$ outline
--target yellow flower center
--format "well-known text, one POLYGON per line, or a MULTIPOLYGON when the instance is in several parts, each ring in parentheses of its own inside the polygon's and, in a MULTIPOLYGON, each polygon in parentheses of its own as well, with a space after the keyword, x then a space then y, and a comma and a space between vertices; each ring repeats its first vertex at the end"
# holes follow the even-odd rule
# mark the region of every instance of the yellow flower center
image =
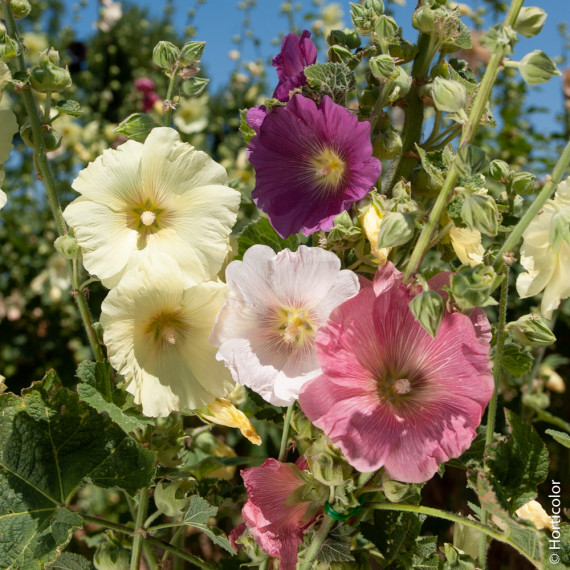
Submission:
POLYGON ((133 204, 127 212, 127 224, 129 228, 137 231, 143 239, 147 236, 156 232, 160 229, 164 227, 165 218, 167 217, 163 207, 161 207, 156 199, 145 199, 133 204))
POLYGON ((150 226, 154 223, 156 219, 156 214, 152 211, 146 210, 141 214, 140 219, 140 221, 146 226, 150 226))
POLYGON ((320 187, 326 190, 335 190, 342 181, 345 170, 345 163, 335 151, 329 148, 324 148, 309 162, 313 170, 314 179, 320 187))
POLYGON ((183 315, 176 312, 159 313, 148 321, 145 331, 155 344, 164 347, 170 346, 174 347, 184 335, 187 331, 188 325, 183 315))
POLYGON ((313 336, 315 332, 314 328, 309 318, 309 312, 305 309, 282 309, 279 316, 279 333, 286 344, 292 344, 301 345, 313 336))

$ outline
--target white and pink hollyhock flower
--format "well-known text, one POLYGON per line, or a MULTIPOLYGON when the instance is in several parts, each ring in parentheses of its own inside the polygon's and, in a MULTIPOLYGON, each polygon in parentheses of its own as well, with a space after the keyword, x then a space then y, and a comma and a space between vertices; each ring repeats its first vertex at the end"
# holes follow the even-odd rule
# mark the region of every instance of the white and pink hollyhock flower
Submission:
POLYGON ((247 527, 262 550, 273 557, 279 557, 279 570, 295 570, 297 561, 297 552, 305 534, 313 523, 320 506, 313 502, 306 501, 290 504, 292 495, 307 483, 301 472, 308 467, 305 457, 301 456, 294 465, 280 462, 269 457, 261 466, 244 469, 242 475, 248 495, 248 500, 241 511, 247 527))
POLYGON ((255 245, 247 250, 242 261, 231 262, 225 271, 229 292, 226 302, 219 314, 209 341, 219 348, 217 358, 224 361, 235 381, 250 388, 274 405, 286 407, 295 401, 303 384, 320 373, 314 342, 317 330, 324 325, 333 309, 359 292, 359 278, 350 270, 341 270, 339 260, 336 255, 323 249, 300 246, 296 253, 286 249, 277 253, 266 245, 255 245))
MULTIPOLYGON (((413 483, 425 482, 435 474, 440 464, 461 454, 469 448, 493 391, 493 381, 489 361, 490 326, 483 312, 478 310, 470 317, 458 312, 446 313, 435 338, 431 337, 415 319, 408 305, 414 295, 400 279, 401 275, 390 262, 378 270, 372 286, 362 287, 360 293, 333 311, 326 326, 319 329, 316 344, 322 374, 302 387, 299 398, 300 404, 307 417, 339 447, 353 467, 362 472, 371 472, 383 467, 392 479, 413 483)), ((439 277, 429 288, 438 289, 439 277)))

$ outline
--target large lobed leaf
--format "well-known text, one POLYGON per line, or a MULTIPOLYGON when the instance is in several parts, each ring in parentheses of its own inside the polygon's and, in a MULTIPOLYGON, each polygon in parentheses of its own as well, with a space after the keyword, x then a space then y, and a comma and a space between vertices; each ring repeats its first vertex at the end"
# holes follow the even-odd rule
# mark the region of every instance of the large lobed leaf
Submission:
POLYGON ((78 395, 64 388, 54 372, 50 371, 43 379, 22 392, 22 398, 9 393, 0 395, 0 523, 0 567, 8 569, 39 569, 55 558, 57 554, 69 541, 73 530, 82 526, 81 516, 67 508, 75 492, 85 483, 90 482, 102 487, 119 487, 130 493, 151 484, 154 474, 154 455, 140 446, 108 417, 100 414, 79 400, 78 395))

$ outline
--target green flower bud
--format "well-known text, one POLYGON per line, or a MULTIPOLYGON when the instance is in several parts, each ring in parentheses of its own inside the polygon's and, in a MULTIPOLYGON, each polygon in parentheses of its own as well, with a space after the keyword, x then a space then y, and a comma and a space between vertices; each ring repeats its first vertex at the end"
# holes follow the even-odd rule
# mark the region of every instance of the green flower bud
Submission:
POLYGON ((501 160, 495 160, 490 163, 488 172, 490 177, 494 180, 499 181, 507 180, 509 175, 510 171, 509 165, 505 162, 501 160))
POLYGON ((426 196, 433 197, 437 196, 442 186, 435 178, 431 176, 422 168, 417 168, 412 173, 410 180, 413 190, 414 195, 421 196, 426 196))
POLYGON ((415 227, 412 216, 408 214, 397 212, 389 212, 383 217, 382 222, 378 236, 378 247, 379 249, 403 245, 411 240, 415 232, 415 227))
POLYGON ((388 103, 392 103, 399 99, 401 99, 407 95, 411 87, 412 83, 412 78, 407 73, 401 66, 397 66, 396 70, 398 74, 396 78, 392 80, 390 86, 390 94, 388 98, 388 103))
POLYGON ((379 133, 373 144, 373 155, 380 159, 388 159, 393 158, 401 153, 402 149, 402 140, 399 132, 393 129, 390 129, 386 131, 379 133))
POLYGON ((6 60, 15 57, 19 54, 19 47, 17 42, 8 36, 5 30, 0 23, 0 61, 6 60))
POLYGON ((535 187, 535 178, 536 178, 533 174, 526 172, 521 172, 514 175, 511 182, 510 187, 510 191, 518 195, 528 195, 533 194, 535 187))
POLYGON ((350 50, 343 46, 339 45, 333 45, 328 51, 329 61, 339 63, 344 63, 350 69, 355 69, 360 62, 359 58, 354 55, 350 50))
POLYGON ((482 44, 486 47, 493 53, 508 54, 512 54, 514 45, 517 40, 517 33, 509 26, 505 26, 502 24, 497 24, 490 29, 485 35, 482 40, 482 44))
POLYGON ((182 84, 182 90, 185 95, 189 97, 197 97, 204 91, 207 86, 209 82, 208 78, 197 77, 193 77, 182 84))
POLYGON ((372 11, 374 15, 378 16, 382 16, 384 13, 384 4, 382 0, 365 0, 365 5, 368 9, 372 11))
POLYGON ((93 562, 96 568, 110 570, 129 570, 130 566, 130 552, 125 548, 115 547, 105 542, 98 545, 94 557, 93 562))
POLYGON ((541 346, 547 346, 556 342, 556 338, 550 329, 545 319, 539 315, 533 314, 529 314, 521 317, 516 321, 508 324, 506 328, 511 331, 520 343, 524 346, 536 347, 541 346))
POLYGON ((327 37, 327 42, 329 46, 336 46, 334 45, 346 46, 347 39, 345 33, 341 30, 331 30, 327 37))
POLYGON ((377 101, 379 94, 379 90, 378 86, 372 86, 362 90, 358 97, 359 102, 359 106, 362 110, 367 109, 372 109, 377 101))
POLYGON ((536 50, 526 55, 519 63, 519 70, 523 78, 527 84, 532 85, 540 84, 548 81, 553 77, 561 74, 552 59, 540 50, 536 50))
POLYGON ((550 236, 549 240, 552 249, 557 250, 564 241, 570 246, 570 207, 566 207, 561 209, 553 215, 550 227, 550 236))
POLYGON ((200 60, 205 48, 206 42, 195 41, 191 41, 184 44, 180 52, 180 64, 183 66, 188 66, 199 61, 200 60))
POLYGON ((346 39, 346 47, 351 50, 359 48, 361 45, 361 39, 358 33, 355 30, 345 31, 346 39))
POLYGON ((30 83, 35 90, 44 93, 58 93, 64 91, 71 86, 72 82, 68 67, 63 68, 58 66, 59 60, 59 55, 57 51, 52 48, 49 50, 45 51, 40 54, 40 64, 31 69, 30 74, 30 83))
POLYGON ((433 82, 432 87, 432 96, 435 106, 439 111, 443 111, 451 113, 456 113, 465 110, 466 102, 466 89, 462 84, 456 81, 436 77, 433 82))
MULTIPOLYGON (((62 138, 57 132, 50 128, 43 127, 42 130, 43 140, 46 151, 51 151, 56 150, 60 146, 62 138)), ((32 129, 30 124, 24 124, 20 130, 20 134, 25 144, 33 149, 35 146, 32 129)))
MULTIPOLYGON (((31 6, 29 0, 10 0, 10 4, 13 15, 16 20, 21 19, 27 16, 31 11, 31 6)), ((7 18, 5 10, 2 6, 2 2, 0 2, 0 18, 6 20, 7 18)))
POLYGON ((526 38, 529 38, 539 34, 542 29, 546 19, 547 14, 540 8, 532 6, 530 7, 522 7, 517 18, 514 29, 526 38))
POLYGON ((431 336, 435 338, 445 312, 445 300, 435 291, 428 290, 420 292, 409 304, 410 309, 416 319, 431 336))
POLYGON ((161 41, 154 47, 152 59, 154 63, 163 70, 170 72, 177 66, 181 53, 179 49, 173 43, 166 41, 161 41))
POLYGON ((371 33, 373 29, 373 20, 372 18, 373 14, 371 10, 365 6, 350 2, 351 10, 350 14, 355 30, 362 35, 367 35, 371 33))
POLYGON ((413 12, 412 19, 412 24, 414 28, 426 34, 432 34, 436 31, 435 20, 435 13, 428 4, 423 4, 413 12))
POLYGON ((399 76, 396 66, 392 57, 388 55, 381 55, 370 58, 369 65, 370 65, 370 69, 375 78, 382 80, 395 79, 399 76))
POLYGON ((396 22, 393 18, 388 16, 383 15, 379 16, 375 23, 374 27, 374 31, 381 43, 387 44, 394 38, 398 36, 399 28, 396 22))
POLYGON ((497 275, 492 267, 488 267, 483 265, 477 265, 473 267, 467 266, 460 267, 456 273, 452 275, 450 283, 454 301, 460 310, 467 311, 479 307, 497 304, 491 295, 502 280, 502 276, 497 275))
POLYGON ((389 53, 391 56, 403 61, 400 63, 406 63, 414 59, 418 52, 418 46, 406 40, 399 40, 399 42, 390 44, 389 49, 389 53))
POLYGON ((79 259, 81 256, 81 250, 76 238, 68 234, 59 237, 55 240, 54 245, 55 249, 66 259, 72 260, 75 259, 79 259))
POLYGON ((472 194, 468 192, 463 192, 464 200, 461 210, 461 217, 470 229, 476 229, 485 234, 491 236, 497 235, 498 231, 499 213, 494 199, 490 196, 486 194, 472 194))

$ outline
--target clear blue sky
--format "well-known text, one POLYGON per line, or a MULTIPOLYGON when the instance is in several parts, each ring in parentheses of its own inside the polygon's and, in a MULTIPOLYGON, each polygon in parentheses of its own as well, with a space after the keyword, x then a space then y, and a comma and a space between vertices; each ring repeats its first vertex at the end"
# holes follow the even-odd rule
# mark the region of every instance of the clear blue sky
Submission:
MULTIPOLYGON (((205 4, 198 6, 197 13, 194 23, 198 31, 196 39, 208 42, 203 56, 214 91, 226 81, 234 64, 227 55, 236 46, 231 39, 242 32, 243 11, 237 8, 238 0, 207 0, 205 4)), ((251 12, 251 28, 262 43, 256 52, 250 42, 243 49, 245 59, 268 58, 279 51, 275 44, 280 33, 288 32, 286 19, 279 14, 281 0, 258 0, 257 5, 251 12)), ((543 32, 535 38, 521 38, 512 59, 519 59, 532 50, 541 49, 554 58, 562 54, 562 40, 558 32, 558 24, 570 21, 570 0, 528 0, 524 5, 538 5, 549 14, 543 32)), ((535 105, 549 108, 548 114, 542 115, 538 127, 547 132, 555 129, 555 115, 562 112, 563 101, 561 77, 556 77, 546 84, 532 88, 530 102, 535 105)), ((76 12, 78 19, 72 19, 73 10, 69 10, 69 21, 85 39, 93 30, 93 23, 97 18, 99 2, 95 0, 87 0, 87 5, 76 12)), ((411 27, 411 15, 417 0, 406 0, 406 6, 394 6, 396 21, 403 27, 404 37, 412 42, 417 38, 417 32, 411 27)), ((176 14, 174 20, 182 31, 187 20, 187 10, 196 3, 188 0, 174 0, 176 14)), ((160 16, 165 4, 162 0, 137 0, 137 4, 148 8, 151 15, 160 16)), ((312 0, 299 0, 304 9, 296 15, 295 24, 302 28, 304 23, 300 14, 314 9, 312 0)), ((345 26, 351 27, 348 0, 336 0, 343 10, 345 26)), ((463 3, 475 8, 483 3, 477 0, 464 0, 463 3)), ((71 7, 78 4, 73 0, 65 0, 71 7)), ((270 79, 276 79, 276 73, 273 78, 270 71, 270 79)), ((320 60, 326 54, 320 54, 320 60)))

